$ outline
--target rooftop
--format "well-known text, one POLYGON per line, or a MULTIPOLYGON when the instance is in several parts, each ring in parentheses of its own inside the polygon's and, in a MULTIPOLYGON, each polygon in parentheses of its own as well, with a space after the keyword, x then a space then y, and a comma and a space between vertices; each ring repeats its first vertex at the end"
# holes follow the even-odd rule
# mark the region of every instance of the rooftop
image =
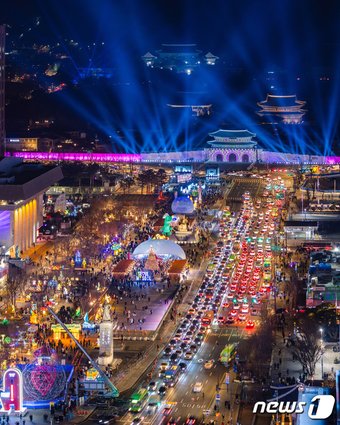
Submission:
POLYGON ((267 94, 266 100, 264 101, 258 102, 259 107, 260 106, 273 106, 277 107, 277 106, 281 107, 298 106, 302 106, 306 104, 306 102, 305 101, 297 100, 297 96, 295 95, 275 95, 267 94))
POLYGON ((201 51, 197 49, 197 45, 195 44, 162 44, 161 46, 161 50, 159 50, 163 53, 185 53, 196 54, 201 53, 201 51))
POLYGON ((247 130, 226 130, 220 129, 212 133, 209 133, 209 135, 215 138, 240 139, 238 138, 252 138, 256 136, 257 135, 247 130))
POLYGON ((22 159, 18 158, 5 158, 0 161, 0 200, 15 201, 27 199, 42 191, 43 191, 63 178, 63 175, 60 167, 50 166, 46 166, 39 164, 34 164, 24 163, 22 159))

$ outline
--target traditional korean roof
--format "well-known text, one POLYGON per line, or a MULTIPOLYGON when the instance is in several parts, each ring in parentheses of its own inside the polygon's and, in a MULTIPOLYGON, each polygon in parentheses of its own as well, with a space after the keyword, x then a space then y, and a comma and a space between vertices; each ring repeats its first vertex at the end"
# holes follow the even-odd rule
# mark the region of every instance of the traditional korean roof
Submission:
POLYGON ((261 107, 302 107, 307 103, 304 101, 298 100, 296 96, 297 95, 275 95, 267 94, 266 100, 257 103, 261 107))
POLYGON ((145 59, 151 58, 149 59, 154 58, 155 58, 157 57, 153 55, 149 52, 146 53, 146 54, 141 57, 143 58, 147 58, 145 59))
POLYGON ((247 130, 226 130, 220 129, 212 133, 209 133, 209 135, 215 138, 235 139, 246 138, 252 138, 256 136, 257 135, 247 130))
POLYGON ((208 59, 218 59, 219 57, 215 55, 214 55, 210 52, 209 52, 204 56, 208 59))

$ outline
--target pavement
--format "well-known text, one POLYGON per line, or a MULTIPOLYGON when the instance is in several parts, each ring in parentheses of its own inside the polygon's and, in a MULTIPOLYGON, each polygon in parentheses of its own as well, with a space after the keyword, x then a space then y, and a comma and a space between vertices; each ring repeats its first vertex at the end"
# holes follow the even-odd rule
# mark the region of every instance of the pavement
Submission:
MULTIPOLYGON (((4 420, 6 424, 13 425, 19 424, 20 425, 38 425, 51 424, 51 415, 49 409, 37 409, 35 410, 28 410, 22 417, 14 415, 9 416, 9 420, 7 423, 7 415, 3 414, 0 417, 4 420), (44 415, 47 415, 47 421, 45 420, 44 415), (32 415, 32 422, 30 419, 30 415, 32 415)), ((87 407, 78 407, 74 413, 70 413, 70 419, 65 419, 67 420, 61 423, 66 424, 79 424, 86 420, 93 412, 95 409, 91 407, 87 407), (76 413, 76 415, 73 414, 76 413)), ((59 416, 59 412, 56 412, 55 416, 59 416)))
POLYGON ((112 381, 121 393, 128 390, 135 385, 135 384, 150 366, 158 359, 159 355, 164 349, 168 341, 173 334, 180 320, 182 315, 191 303, 195 296, 198 288, 201 284, 202 279, 203 279, 208 260, 203 260, 199 269, 195 269, 190 272, 187 283, 188 289, 178 309, 176 321, 168 321, 162 325, 155 340, 151 344, 140 360, 132 365, 128 365, 125 370, 121 371, 115 376, 113 376, 112 381))
POLYGON ((127 297, 119 297, 119 292, 118 287, 114 286, 113 290, 109 290, 110 294, 114 293, 118 297, 118 301, 114 306, 116 321, 116 331, 134 331, 138 330, 142 331, 156 331, 159 325, 167 311, 178 288, 177 286, 171 285, 168 288, 165 284, 152 282, 143 287, 136 284, 131 287, 131 291, 127 297))
MULTIPOLYGON (((297 360, 293 360, 293 352, 292 347, 287 347, 284 343, 281 335, 278 335, 276 339, 276 345, 272 352, 271 371, 272 382, 278 382, 279 377, 285 378, 290 377, 290 378, 295 377, 295 379, 301 379, 301 375, 304 373, 301 365, 297 360), (281 363, 278 369, 273 368, 274 358, 276 363, 278 362, 281 357, 281 363)), ((340 357, 339 353, 333 352, 332 347, 337 343, 329 343, 324 345, 324 351, 323 355, 317 363, 314 376, 314 380, 322 380, 322 368, 324 374, 334 379, 336 370, 338 369, 338 364, 334 363, 335 359, 340 357)))

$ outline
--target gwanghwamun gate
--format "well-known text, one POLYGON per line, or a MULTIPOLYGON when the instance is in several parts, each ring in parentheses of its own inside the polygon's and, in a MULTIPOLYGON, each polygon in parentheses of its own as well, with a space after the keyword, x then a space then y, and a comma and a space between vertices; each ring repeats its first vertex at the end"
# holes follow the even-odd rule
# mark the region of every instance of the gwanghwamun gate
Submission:
POLYGON ((219 163, 240 164, 238 163, 250 164, 255 163, 292 165, 313 164, 325 165, 340 164, 340 156, 325 156, 284 153, 269 151, 259 148, 255 137, 257 135, 247 130, 226 130, 220 129, 209 134, 211 138, 207 143, 207 147, 198 150, 170 152, 138 153, 131 154, 117 153, 95 153, 51 152, 27 152, 29 151, 6 153, 6 156, 12 156, 29 160, 46 161, 78 161, 87 162, 110 163, 120 162, 131 163, 219 163))

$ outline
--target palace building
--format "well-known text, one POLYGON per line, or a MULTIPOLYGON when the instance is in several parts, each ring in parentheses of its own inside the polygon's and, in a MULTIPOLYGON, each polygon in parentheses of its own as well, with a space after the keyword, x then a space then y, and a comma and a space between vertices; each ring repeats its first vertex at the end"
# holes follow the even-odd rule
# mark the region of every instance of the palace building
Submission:
POLYGON ((221 129, 209 134, 214 139, 207 142, 210 146, 210 148, 206 148, 205 151, 207 156, 207 160, 211 162, 222 162, 237 163, 235 162, 249 163, 257 161, 258 155, 257 142, 253 139, 257 135, 247 130, 224 130, 221 129))
POLYGON ((307 111, 303 109, 306 104, 306 101, 302 101, 297 99, 296 95, 274 95, 268 94, 266 100, 256 103, 261 109, 256 113, 260 116, 264 118, 271 123, 275 123, 276 120, 281 123, 288 124, 301 124, 303 121, 303 117, 307 111))
POLYGON ((180 73, 185 71, 189 76, 194 69, 202 64, 210 65, 214 65, 219 58, 210 52, 205 55, 203 55, 201 50, 198 49, 196 44, 162 44, 161 49, 158 50, 153 54, 149 52, 142 56, 142 59, 147 66, 156 68, 173 70, 180 73))

